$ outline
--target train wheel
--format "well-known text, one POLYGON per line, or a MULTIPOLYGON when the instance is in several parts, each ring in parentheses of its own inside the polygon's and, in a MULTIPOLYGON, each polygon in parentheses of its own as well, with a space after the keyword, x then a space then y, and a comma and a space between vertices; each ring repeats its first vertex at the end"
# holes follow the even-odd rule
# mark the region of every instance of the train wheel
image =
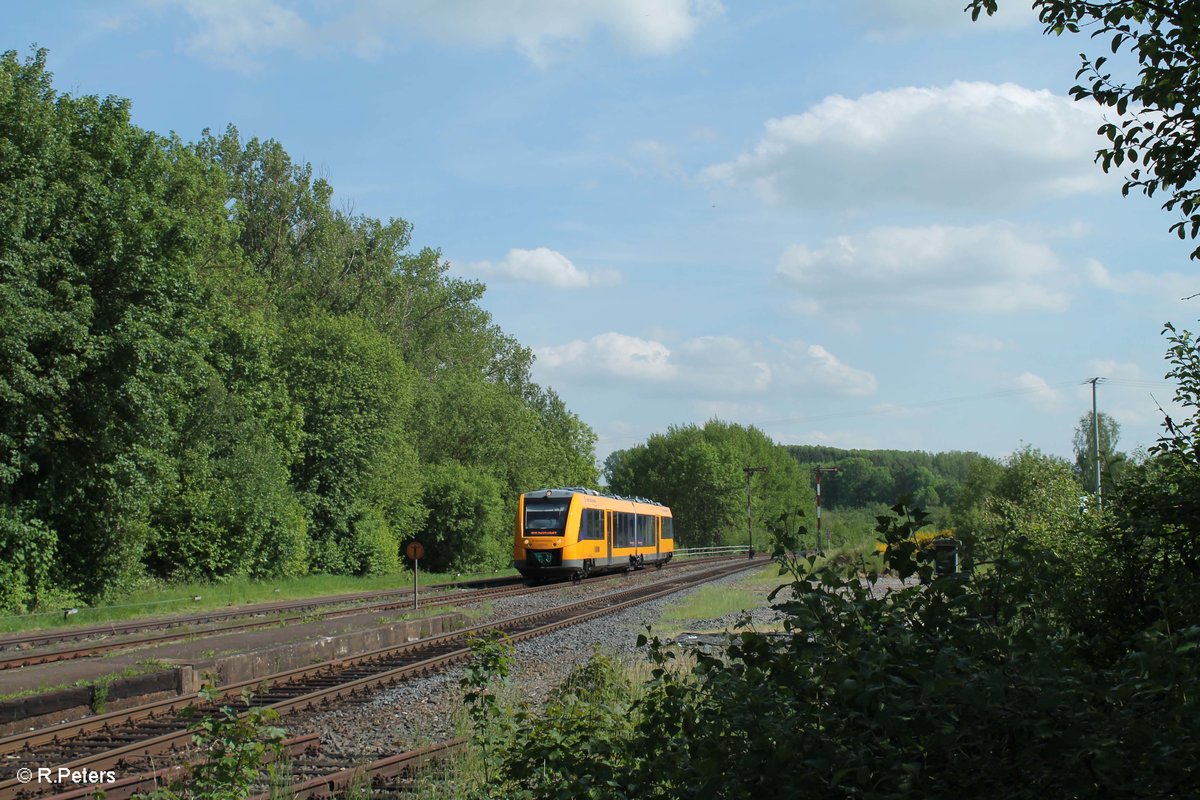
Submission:
POLYGON ((656 560, 655 563, 656 570, 661 570, 665 564, 665 561, 660 560, 656 560))

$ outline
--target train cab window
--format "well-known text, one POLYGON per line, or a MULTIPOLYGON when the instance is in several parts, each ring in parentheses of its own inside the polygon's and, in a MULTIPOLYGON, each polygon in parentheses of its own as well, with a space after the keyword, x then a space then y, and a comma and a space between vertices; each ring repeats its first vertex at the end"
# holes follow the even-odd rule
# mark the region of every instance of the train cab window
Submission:
POLYGON ((673 539, 673 519, 670 517, 662 517, 662 524, 661 539, 665 540, 669 540, 673 539))
POLYGON ((579 534, 579 540, 602 540, 605 538, 603 522, 603 511, 599 509, 583 509, 581 516, 579 534))
POLYGON ((530 533, 544 532, 561 534, 564 529, 570 499, 558 499, 556 500, 526 500, 525 507, 525 532, 530 533))

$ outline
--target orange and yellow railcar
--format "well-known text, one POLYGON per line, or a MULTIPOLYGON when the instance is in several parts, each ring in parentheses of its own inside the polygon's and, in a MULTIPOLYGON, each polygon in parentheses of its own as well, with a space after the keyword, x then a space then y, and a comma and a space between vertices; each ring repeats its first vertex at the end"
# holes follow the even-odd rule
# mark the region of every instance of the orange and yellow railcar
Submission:
POLYGON ((641 498, 619 497, 581 488, 554 488, 525 493, 519 498, 514 545, 514 565, 526 578, 543 579, 568 577, 581 578, 594 573, 643 568, 650 563, 659 568, 671 559, 674 551, 674 531, 671 510, 662 504, 641 498))

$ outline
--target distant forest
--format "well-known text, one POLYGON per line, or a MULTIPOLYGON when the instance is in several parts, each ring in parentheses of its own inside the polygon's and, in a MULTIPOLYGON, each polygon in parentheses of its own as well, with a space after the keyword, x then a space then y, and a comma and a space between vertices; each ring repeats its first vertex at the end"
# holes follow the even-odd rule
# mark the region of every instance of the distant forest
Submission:
POLYGON ((818 467, 836 467, 838 472, 822 479, 822 504, 831 508, 858 508, 882 503, 890 505, 902 497, 908 497, 913 504, 925 508, 954 505, 967 482, 973 467, 980 462, 991 460, 975 452, 953 451, 934 453, 915 451, 840 449, 826 446, 788 445, 785 450, 808 471, 818 467))

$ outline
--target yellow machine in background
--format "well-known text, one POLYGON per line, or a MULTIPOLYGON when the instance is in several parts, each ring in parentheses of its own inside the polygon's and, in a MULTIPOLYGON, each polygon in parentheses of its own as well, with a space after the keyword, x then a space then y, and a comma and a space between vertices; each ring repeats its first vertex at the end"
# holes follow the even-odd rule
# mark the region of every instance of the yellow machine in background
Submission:
POLYGON ((581 578, 593 573, 643 568, 648 562, 660 568, 671 559, 674 551, 673 519, 669 507, 646 499, 613 496, 582 488, 539 489, 523 494, 518 503, 514 548, 515 565, 524 577, 539 579, 562 577, 581 578))

